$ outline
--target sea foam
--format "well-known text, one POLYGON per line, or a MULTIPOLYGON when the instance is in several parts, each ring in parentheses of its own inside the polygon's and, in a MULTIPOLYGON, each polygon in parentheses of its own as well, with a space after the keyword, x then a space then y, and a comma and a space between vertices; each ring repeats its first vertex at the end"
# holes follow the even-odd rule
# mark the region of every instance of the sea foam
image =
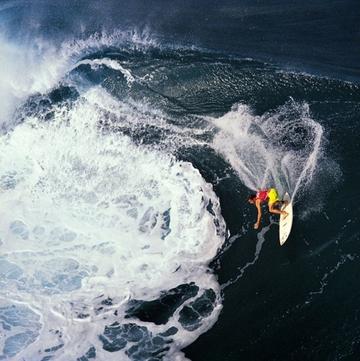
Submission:
POLYGON ((29 116, 11 132, 0 137, 0 185, 1 189, 0 200, 4 211, 0 220, 2 256, 0 260, 1 303, 0 314, 3 323, 2 356, 18 360, 36 360, 50 355, 58 360, 76 359, 93 352, 101 360, 137 359, 135 355, 147 349, 141 342, 160 342, 164 359, 183 359, 178 350, 191 342, 214 323, 221 308, 219 287, 213 275, 207 272, 207 264, 214 256, 224 240, 225 226, 221 216, 219 202, 212 189, 190 163, 178 161, 174 156, 149 147, 136 145, 126 136, 100 126, 101 112, 96 104, 96 97, 111 97, 99 88, 79 98, 72 107, 60 106, 54 107, 54 118, 46 122, 29 116), (193 284, 196 290, 184 303, 176 307, 165 324, 140 321, 137 317, 126 318, 130 300, 151 301, 182 284, 193 284), (113 353, 108 352, 114 332, 121 338, 128 326, 139 335, 135 339, 123 337, 124 346, 113 353), (185 314, 204 302, 212 307, 193 324, 187 322, 185 314), (158 336, 173 327, 176 331, 164 349, 166 336, 158 336))

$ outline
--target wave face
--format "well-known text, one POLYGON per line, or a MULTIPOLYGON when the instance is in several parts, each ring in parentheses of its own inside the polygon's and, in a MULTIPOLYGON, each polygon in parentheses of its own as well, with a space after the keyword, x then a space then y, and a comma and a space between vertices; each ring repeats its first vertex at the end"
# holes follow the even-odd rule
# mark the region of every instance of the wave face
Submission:
MULTIPOLYGON (((329 193, 342 177, 340 166, 328 156, 324 125, 314 117, 306 98, 322 100, 335 90, 339 99, 358 98, 359 90, 354 85, 306 75, 284 72, 266 64, 193 49, 163 46, 146 34, 118 31, 110 34, 103 33, 63 42, 56 48, 43 40, 29 47, 2 39, 7 49, 5 61, 11 66, 0 91, 7 94, 7 107, 2 114, 2 133, 0 139, 0 202, 3 210, 0 222, 0 315, 1 323, 0 358, 18 360, 132 360, 137 361, 186 360, 182 350, 215 324, 223 304, 221 287, 209 262, 225 253, 231 244, 227 228, 234 234, 240 223, 233 220, 228 204, 243 201, 250 190, 275 185, 281 193, 290 192, 295 203, 305 194, 313 195, 316 184, 323 179, 333 179, 322 190, 329 193), (28 58, 17 59, 27 49, 28 58)), ((255 259, 229 277, 223 285, 229 286, 242 277, 246 268, 258 260, 267 227, 256 248, 255 259)), ((251 218, 245 213, 239 221, 244 230, 251 218)))

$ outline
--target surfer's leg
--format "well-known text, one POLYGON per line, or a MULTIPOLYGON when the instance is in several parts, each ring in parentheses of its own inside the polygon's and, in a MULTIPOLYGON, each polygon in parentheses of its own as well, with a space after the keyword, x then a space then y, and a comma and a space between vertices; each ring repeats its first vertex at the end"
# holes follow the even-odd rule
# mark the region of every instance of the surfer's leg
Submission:
POLYGON ((285 211, 277 209, 276 206, 281 206, 281 202, 276 202, 274 203, 269 203, 269 211, 272 213, 282 215, 283 215, 285 219, 288 215, 289 214, 285 211))

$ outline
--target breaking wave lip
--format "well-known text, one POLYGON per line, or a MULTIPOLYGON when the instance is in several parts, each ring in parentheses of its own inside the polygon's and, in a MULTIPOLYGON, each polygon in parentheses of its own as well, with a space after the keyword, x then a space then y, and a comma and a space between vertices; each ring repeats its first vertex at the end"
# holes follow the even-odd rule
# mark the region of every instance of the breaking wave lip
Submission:
POLYGON ((58 83, 73 65, 86 55, 105 48, 116 47, 133 51, 145 51, 150 48, 160 46, 153 34, 146 28, 141 31, 134 29, 114 31, 110 34, 106 32, 96 33, 83 39, 76 39, 64 41, 59 45, 55 45, 50 41, 39 37, 31 40, 31 44, 17 42, 0 35, 0 43, 2 50, 0 58, 0 75, 2 80, 0 84, 0 95, 3 100, 3 105, 0 110, 0 125, 11 123, 11 116, 16 107, 31 94, 46 92, 58 83))
POLYGON ((125 68, 117 61, 107 58, 101 58, 103 59, 99 59, 87 60, 89 59, 82 60, 75 64, 74 69, 81 65, 90 65, 91 69, 95 70, 102 66, 105 66, 111 69, 119 71, 124 75, 129 86, 136 80, 129 70, 125 68))

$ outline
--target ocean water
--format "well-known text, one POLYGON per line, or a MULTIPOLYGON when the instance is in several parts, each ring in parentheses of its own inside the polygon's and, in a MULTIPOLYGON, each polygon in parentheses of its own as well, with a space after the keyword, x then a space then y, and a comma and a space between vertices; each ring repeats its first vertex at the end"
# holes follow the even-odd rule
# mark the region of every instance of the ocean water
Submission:
POLYGON ((281 360, 358 360, 360 355, 359 296, 357 281, 359 254, 358 180, 360 88, 359 83, 359 31, 360 7, 357 1, 304 3, 231 1, 117 2, 79 1, 75 2, 5 1, 0 4, 0 125, 0 360, 43 361, 47 360, 196 361, 281 360), (291 193, 295 215, 291 237, 282 248, 278 242, 278 218, 265 212, 259 232, 253 229, 257 212, 245 200, 258 188, 275 186, 280 194, 291 193))

